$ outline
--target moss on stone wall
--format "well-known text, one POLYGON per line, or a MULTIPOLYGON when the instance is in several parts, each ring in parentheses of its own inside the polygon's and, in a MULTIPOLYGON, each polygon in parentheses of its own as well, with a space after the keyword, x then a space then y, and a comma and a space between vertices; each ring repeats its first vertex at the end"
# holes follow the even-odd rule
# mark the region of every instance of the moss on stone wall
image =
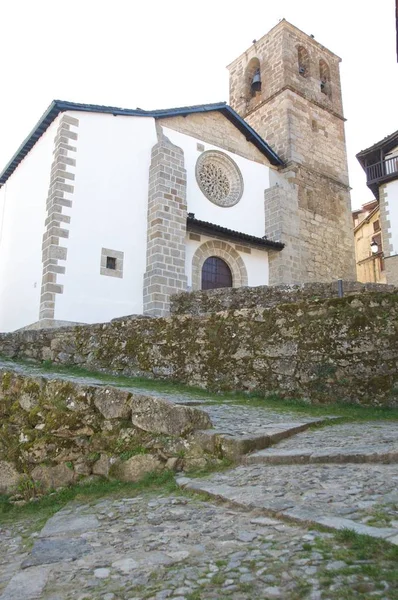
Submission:
MULTIPOLYGON (((334 297, 338 297, 338 282, 334 281, 329 283, 308 283, 297 285, 262 286, 247 288, 222 288, 204 291, 182 292, 171 297, 171 313, 181 315, 186 314, 201 315, 228 310, 237 310, 245 308, 271 308, 281 304, 323 300, 334 297)), ((391 285, 369 283, 365 284, 354 281, 344 281, 343 286, 345 296, 378 292, 387 293, 396 293, 398 289, 391 285)))
POLYGON ((306 299, 293 303, 280 304, 271 308, 247 308, 216 313, 205 316, 176 315, 169 318, 151 319, 128 318, 105 324, 50 330, 27 331, 0 335, 0 353, 10 356, 50 359, 55 363, 84 366, 91 369, 174 380, 212 390, 244 390, 268 394, 276 392, 282 396, 307 398, 313 402, 331 403, 337 400, 372 405, 397 405, 398 294, 375 292, 346 297, 310 300, 306 299))
MULTIPOLYGON (((210 425, 208 415, 195 408, 175 406, 165 400, 110 387, 102 387, 43 377, 33 377, 0 368, 0 464, 8 465, 4 472, 10 476, 10 481, 5 480, 5 475, 0 472, 0 493, 15 486, 15 473, 26 476, 46 489, 66 485, 91 474, 109 476, 111 464, 115 466, 115 472, 124 471, 124 467, 116 468, 119 462, 130 461, 124 477, 141 476, 150 465, 156 465, 156 470, 164 468, 171 459, 173 468, 186 466, 184 460, 178 460, 178 452, 192 450, 198 446, 191 434, 195 429, 204 429, 210 425), (139 403, 145 416, 139 425, 134 425, 132 409, 139 403), (175 412, 176 419, 172 418, 173 429, 159 431, 158 421, 168 423, 175 412), (132 459, 147 454, 151 456, 151 460, 141 461, 132 459), (179 430, 175 422, 181 425, 179 430)), ((207 460, 212 461, 213 457, 209 455, 207 460)))

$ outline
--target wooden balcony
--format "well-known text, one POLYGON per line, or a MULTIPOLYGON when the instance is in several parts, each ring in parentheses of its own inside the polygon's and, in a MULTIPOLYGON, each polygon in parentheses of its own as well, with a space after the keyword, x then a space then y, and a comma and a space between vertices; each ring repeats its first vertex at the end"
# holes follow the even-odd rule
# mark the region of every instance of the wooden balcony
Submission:
POLYGON ((367 185, 373 184, 377 183, 377 184, 397 178, 398 178, 398 156, 395 156, 370 165, 365 167, 367 179, 367 185))

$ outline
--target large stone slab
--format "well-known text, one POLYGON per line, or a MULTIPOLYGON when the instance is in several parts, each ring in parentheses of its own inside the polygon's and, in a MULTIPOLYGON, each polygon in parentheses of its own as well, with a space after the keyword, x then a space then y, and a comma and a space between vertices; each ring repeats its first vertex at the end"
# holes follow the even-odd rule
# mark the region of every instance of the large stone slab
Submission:
POLYGON ((55 563, 61 561, 73 561, 90 552, 91 548, 84 539, 79 538, 73 539, 64 539, 57 538, 53 539, 39 539, 35 542, 31 553, 21 566, 24 570, 29 567, 55 563))
POLYGON ((184 436, 193 431, 211 428, 212 424, 208 414, 196 408, 182 405, 176 405, 164 398, 146 395, 134 394, 131 400, 132 422, 135 426, 149 432, 177 436, 184 436))
POLYGON ((20 572, 19 572, 13 577, 0 597, 0 600, 34 600, 42 598, 42 593, 49 579, 51 568, 49 567, 33 567, 20 572))
POLYGON ((49 519, 39 534, 40 537, 45 538, 57 536, 69 535, 71 537, 82 532, 91 531, 97 529, 100 524, 96 516, 91 514, 87 515, 76 515, 70 510, 65 510, 58 513, 49 519))

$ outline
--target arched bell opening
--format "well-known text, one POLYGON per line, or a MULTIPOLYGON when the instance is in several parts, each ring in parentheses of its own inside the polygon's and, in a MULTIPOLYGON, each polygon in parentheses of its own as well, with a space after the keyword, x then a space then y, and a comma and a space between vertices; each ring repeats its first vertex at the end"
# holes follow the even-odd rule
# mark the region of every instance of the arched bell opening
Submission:
POLYGON ((320 59, 319 63, 319 67, 320 87, 322 93, 331 98, 331 83, 330 69, 328 65, 324 59, 320 59))
POLYGON ((298 46, 297 50, 298 58, 298 69, 300 76, 305 78, 309 76, 310 68, 310 61, 308 52, 304 46, 298 46))
POLYGON ((259 59, 255 57, 250 60, 246 68, 245 77, 245 95, 248 101, 249 100, 258 96, 261 94, 262 88, 261 70, 260 63, 259 59))

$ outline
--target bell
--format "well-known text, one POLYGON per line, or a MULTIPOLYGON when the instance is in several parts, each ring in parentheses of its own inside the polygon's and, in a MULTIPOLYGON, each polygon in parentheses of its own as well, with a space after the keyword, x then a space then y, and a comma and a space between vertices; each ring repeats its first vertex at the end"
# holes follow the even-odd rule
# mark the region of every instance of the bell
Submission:
POLYGON ((253 93, 260 92, 261 90, 261 81, 260 68, 259 70, 258 68, 254 74, 251 84, 251 90, 253 93))

